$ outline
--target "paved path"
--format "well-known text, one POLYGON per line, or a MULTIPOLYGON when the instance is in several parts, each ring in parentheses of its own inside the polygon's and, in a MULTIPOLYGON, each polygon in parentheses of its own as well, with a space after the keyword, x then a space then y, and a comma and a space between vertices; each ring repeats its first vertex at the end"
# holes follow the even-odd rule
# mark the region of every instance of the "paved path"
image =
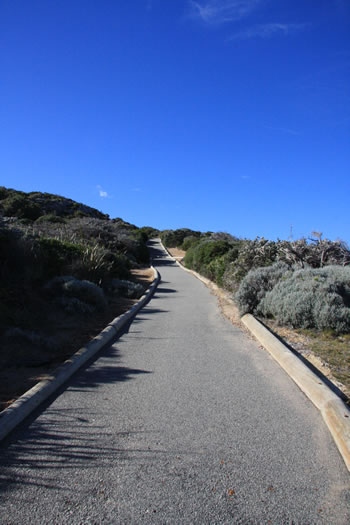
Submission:
POLYGON ((0 523, 12 524, 260 524, 350 524, 349 476, 341 458, 318 412, 289 378, 258 345, 221 316, 214 298, 203 284, 173 263, 154 242, 155 261, 163 279, 154 298, 139 314, 129 330, 92 365, 74 377, 65 391, 38 414, 30 426, 23 426, 0 451, 0 523))

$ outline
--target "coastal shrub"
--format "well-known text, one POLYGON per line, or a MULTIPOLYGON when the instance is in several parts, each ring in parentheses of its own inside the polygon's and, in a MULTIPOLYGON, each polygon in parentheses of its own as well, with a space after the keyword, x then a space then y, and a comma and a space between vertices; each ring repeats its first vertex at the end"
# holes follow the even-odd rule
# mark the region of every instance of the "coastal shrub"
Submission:
POLYGON ((244 239, 235 245, 237 252, 237 257, 227 265, 227 267, 223 276, 223 283, 226 288, 231 291, 237 291, 240 283, 250 270, 256 268, 270 266, 277 260, 277 247, 275 241, 270 241, 259 237, 254 240, 250 240, 244 239))
POLYGON ((146 235, 146 240, 153 238, 159 237, 159 235, 160 233, 158 229, 148 226, 146 226, 139 228, 140 229, 138 230, 146 235))
POLYGON ((43 277, 48 278, 66 273, 72 266, 74 261, 81 258, 83 255, 83 247, 80 245, 67 242, 52 238, 41 237, 36 240, 39 248, 38 259, 42 269, 43 277))
POLYGON ((40 224, 41 223, 45 223, 45 222, 62 224, 66 223, 66 221, 63 217, 53 214, 49 214, 45 215, 41 215, 35 222, 40 224))
POLYGON ((214 258, 207 266, 206 270, 208 278, 218 284, 218 286, 222 286, 223 282, 223 277, 226 267, 227 263, 227 259, 226 254, 221 256, 214 258))
POLYGON ((230 244, 226 241, 216 241, 206 240, 199 243, 192 245, 188 250, 184 259, 185 266, 194 270, 210 278, 215 273, 213 261, 218 257, 220 257, 230 250, 230 244), (209 267, 211 264, 211 270, 209 267))
POLYGON ((18 327, 12 327, 7 329, 5 333, 5 337, 9 339, 17 340, 20 342, 26 341, 31 343, 37 347, 46 349, 47 350, 58 350, 60 342, 58 338, 54 336, 50 336, 44 335, 33 330, 29 330, 18 327))
POLYGON ((98 285, 105 281, 110 276, 113 264, 108 255, 110 253, 98 244, 91 245, 86 243, 81 249, 80 256, 75 259, 70 266, 71 270, 71 273, 80 279, 91 281, 98 285))
POLYGON ((132 282, 127 280, 113 279, 111 283, 111 292, 115 294, 123 296, 128 298, 137 299, 143 295, 144 290, 141 284, 132 282))
POLYGON ((8 216, 10 217, 15 216, 19 218, 25 219, 36 220, 42 213, 40 206, 23 195, 19 193, 10 193, 6 198, 1 200, 1 205, 2 211, 4 216, 8 216))
POLYGON ((259 306, 260 312, 267 317, 273 317, 280 324, 289 325, 295 328, 314 328, 322 330, 331 329, 338 333, 350 332, 350 267, 327 266, 320 269, 310 269, 298 270, 284 280, 280 280, 272 290, 267 292, 259 306))
POLYGON ((185 251, 186 251, 193 246, 199 243, 200 241, 199 237, 198 237, 191 235, 186 237, 185 237, 181 245, 181 249, 185 251))
POLYGON ((278 253, 278 258, 285 261, 290 264, 296 264, 300 267, 310 266, 313 268, 320 268, 329 265, 340 265, 345 266, 350 264, 350 251, 346 243, 340 240, 335 241, 331 241, 327 239, 322 239, 322 234, 313 231, 313 235, 317 238, 306 239, 304 238, 293 241, 278 241, 277 245, 278 253))
MULTIPOLYGON (((102 288, 91 282, 86 280, 79 280, 71 276, 58 276, 48 282, 44 289, 61 300, 62 297, 69 298, 73 298, 91 307, 87 310, 91 311, 95 309, 104 309, 107 303, 102 288)), ((69 301, 62 300, 61 303, 66 306, 69 304, 69 301)), ((70 301, 70 304, 73 305, 75 301, 70 301)))
POLYGON ((11 281, 12 287, 26 280, 35 279, 39 278, 41 273, 41 267, 38 263, 37 247, 33 240, 28 236, 24 235, 21 231, 13 230, 3 227, 0 230, 0 277, 2 286, 7 286, 11 281))
POLYGON ((199 238, 201 234, 199 231, 195 231, 185 228, 174 230, 164 230, 161 234, 161 239, 164 245, 169 248, 176 247, 180 247, 186 237, 190 236, 194 236, 199 238))
POLYGON ((254 269, 249 271, 247 275, 242 280, 235 298, 241 315, 248 313, 255 313, 259 304, 265 296, 267 292, 272 290, 277 283, 290 272, 290 268, 286 263, 280 262, 276 262, 271 266, 254 269))

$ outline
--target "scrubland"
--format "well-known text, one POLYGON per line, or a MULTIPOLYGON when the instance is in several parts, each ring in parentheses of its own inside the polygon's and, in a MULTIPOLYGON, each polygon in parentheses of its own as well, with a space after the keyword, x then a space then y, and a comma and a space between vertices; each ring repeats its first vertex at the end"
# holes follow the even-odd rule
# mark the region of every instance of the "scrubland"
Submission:
POLYGON ((143 293, 153 276, 149 269, 149 258, 146 242, 150 233, 154 234, 152 228, 139 228, 120 219, 111 219, 97 210, 63 197, 38 192, 26 193, 1 187, 0 194, 0 402, 3 406, 27 389, 75 351, 103 328, 115 317, 130 307, 143 293))
POLYGON ((239 238, 226 233, 201 232, 184 229, 162 231, 161 237, 164 244, 169 248, 177 247, 185 252, 183 264, 213 281, 232 295, 241 315, 248 313, 255 315, 268 327, 305 355, 311 354, 318 356, 331 371, 332 377, 341 382, 343 391, 350 395, 350 251, 346 243, 322 238, 322 234, 315 232, 308 238, 272 241, 259 237, 253 240, 239 238))

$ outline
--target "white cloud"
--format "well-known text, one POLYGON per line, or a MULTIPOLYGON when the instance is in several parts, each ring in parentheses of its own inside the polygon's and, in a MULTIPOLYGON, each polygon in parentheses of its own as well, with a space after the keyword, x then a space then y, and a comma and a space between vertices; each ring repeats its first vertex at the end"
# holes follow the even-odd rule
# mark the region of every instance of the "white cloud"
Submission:
POLYGON ((302 29, 305 27, 305 24, 292 24, 272 23, 267 24, 263 24, 254 26, 237 33, 230 38, 233 39, 246 39, 259 37, 262 38, 270 38, 274 36, 279 35, 286 36, 302 29))
POLYGON ((97 188, 99 192, 99 196, 102 198, 108 198, 109 196, 107 192, 103 190, 101 186, 99 185, 97 185, 97 188))
POLYGON ((190 0, 191 12, 192 17, 198 18, 206 23, 215 24, 221 24, 227 22, 236 21, 248 15, 262 0, 212 0, 200 1, 190 0))

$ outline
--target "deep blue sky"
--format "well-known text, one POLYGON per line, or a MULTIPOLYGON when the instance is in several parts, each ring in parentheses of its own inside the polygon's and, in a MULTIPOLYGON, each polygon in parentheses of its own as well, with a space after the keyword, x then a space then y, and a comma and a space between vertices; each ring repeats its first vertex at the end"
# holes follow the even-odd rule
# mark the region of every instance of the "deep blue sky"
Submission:
POLYGON ((185 227, 202 230, 226 231, 244 237, 282 238, 307 236, 315 229, 329 238, 350 241, 350 1, 343 0, 0 0, 0 184, 26 191, 38 190, 64 195, 141 226, 150 225, 163 229, 185 227))

